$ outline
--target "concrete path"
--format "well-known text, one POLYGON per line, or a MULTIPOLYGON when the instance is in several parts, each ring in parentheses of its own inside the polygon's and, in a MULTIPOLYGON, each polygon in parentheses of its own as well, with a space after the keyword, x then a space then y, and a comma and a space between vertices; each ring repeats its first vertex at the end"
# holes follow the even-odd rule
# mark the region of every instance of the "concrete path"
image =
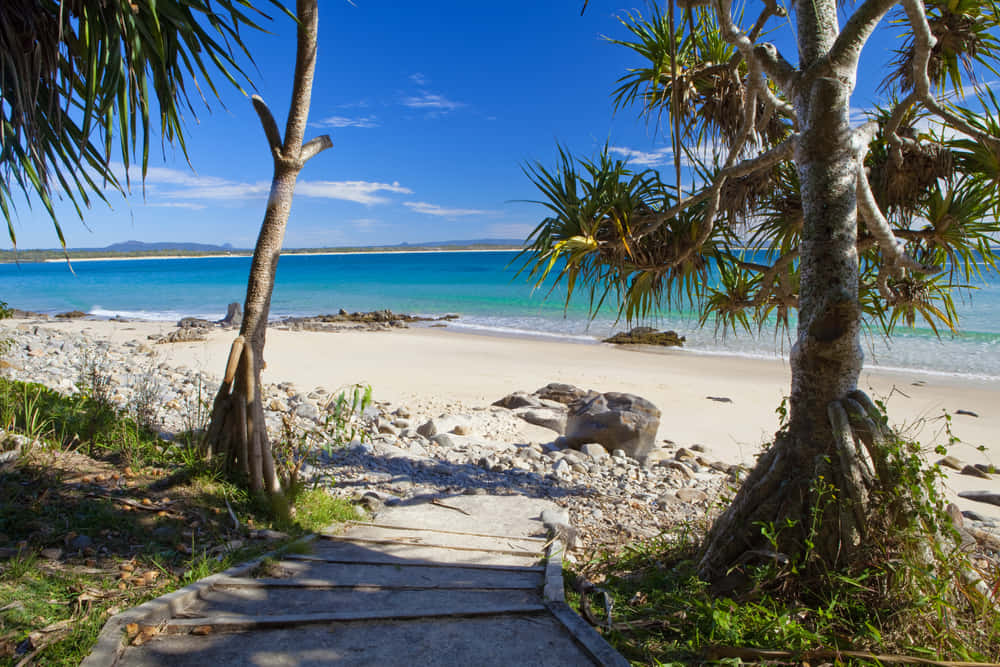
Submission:
POLYGON ((629 664, 564 603, 561 568, 562 542, 548 540, 539 515, 554 503, 520 496, 461 496, 387 509, 372 522, 352 524, 343 534, 316 536, 308 552, 239 566, 115 616, 106 625, 92 654, 82 663, 87 666, 171 667, 214 665, 306 666, 311 665, 544 665, 548 666, 619 665, 629 664), (139 641, 126 642, 125 629, 132 622, 139 628, 139 641))

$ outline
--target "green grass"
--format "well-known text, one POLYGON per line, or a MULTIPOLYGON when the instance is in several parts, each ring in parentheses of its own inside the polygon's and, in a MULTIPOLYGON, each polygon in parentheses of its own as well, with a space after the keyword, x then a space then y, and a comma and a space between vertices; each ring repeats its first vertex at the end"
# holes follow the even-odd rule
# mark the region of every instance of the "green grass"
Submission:
POLYGON ((319 532, 327 530, 334 525, 359 518, 353 505, 344 499, 332 496, 323 489, 315 488, 300 493, 296 499, 294 520, 303 529, 310 532, 319 532))
MULTIPOLYGON (((992 663, 1000 661, 1000 613, 989 602, 975 596, 957 577, 926 580, 920 566, 912 562, 871 559, 868 565, 853 571, 827 572, 821 576, 801 577, 786 568, 762 566, 749 570, 751 587, 738 593, 721 594, 699 579, 695 571, 698 553, 697 532, 679 527, 673 534, 632 545, 616 554, 605 554, 566 572, 567 591, 573 591, 584 580, 593 582, 613 598, 613 625, 603 636, 634 664, 677 665, 706 664, 745 664, 735 657, 748 649, 789 651, 774 664, 820 663, 873 665, 882 663, 856 656, 834 659, 832 651, 852 651, 992 663)), ((603 617, 601 595, 589 595, 596 618, 603 617)), ((766 661, 761 655, 743 653, 743 658, 753 662, 766 661)), ((570 593, 570 602, 579 606, 580 594, 570 593)))
POLYGON ((0 428, 29 436, 19 456, 0 472, 0 665, 15 665, 30 654, 33 664, 76 665, 89 652, 104 622, 113 614, 218 571, 291 544, 301 535, 356 516, 351 505, 319 488, 299 492, 290 518, 278 519, 267 504, 193 455, 190 443, 169 445, 128 417, 82 393, 67 397, 41 386, 0 379, 0 428), (278 540, 249 539, 248 529, 278 529, 288 536, 278 540), (48 559, 52 549, 62 550, 61 558, 48 559))

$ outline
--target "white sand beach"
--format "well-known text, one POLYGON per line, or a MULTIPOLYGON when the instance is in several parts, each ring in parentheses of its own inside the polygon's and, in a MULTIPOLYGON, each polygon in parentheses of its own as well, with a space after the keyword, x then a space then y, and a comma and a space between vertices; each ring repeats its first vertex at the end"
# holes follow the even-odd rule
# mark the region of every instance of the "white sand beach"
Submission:
MULTIPOLYGON (((289 381, 305 389, 321 386, 331 391, 354 382, 371 384, 376 399, 415 406, 429 413, 482 408, 514 390, 532 391, 554 380, 600 391, 619 391, 637 394, 653 402, 662 412, 659 436, 686 447, 697 442, 722 461, 750 463, 779 425, 776 409, 789 387, 789 367, 782 361, 699 354, 671 349, 631 349, 602 344, 578 344, 544 339, 485 336, 440 328, 412 328, 380 332, 310 332, 270 329, 265 351, 267 383, 289 381)), ((952 413, 951 430, 963 442, 952 447, 950 453, 970 463, 1000 463, 1000 386, 996 383, 915 372, 864 371, 860 387, 887 403, 892 421, 930 450, 934 444, 948 444, 943 413, 952 413), (956 414, 960 410, 979 415, 956 414)), ((161 361, 221 376, 234 332, 217 329, 206 342, 152 345, 161 361)), ((168 323, 79 320, 68 321, 48 320, 43 326, 78 331, 119 342, 134 340, 146 343, 149 333, 163 333, 174 328, 168 323)), ((952 491, 993 488, 997 482, 955 474, 948 479, 952 491)), ((1000 508, 962 500, 958 505, 987 515, 1000 516, 1000 508)))

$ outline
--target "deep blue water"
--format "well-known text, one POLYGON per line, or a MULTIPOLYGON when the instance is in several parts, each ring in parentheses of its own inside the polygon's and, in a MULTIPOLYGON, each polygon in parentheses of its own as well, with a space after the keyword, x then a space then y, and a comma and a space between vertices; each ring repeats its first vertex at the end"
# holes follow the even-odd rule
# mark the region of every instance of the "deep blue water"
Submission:
MULTIPOLYGON (((627 327, 625 323, 615 324, 615 310, 608 306, 591 322, 585 295, 579 295, 564 309, 565 290, 535 289, 510 266, 514 252, 461 252, 324 255, 286 255, 280 259, 271 313, 272 317, 387 308, 399 312, 433 315, 456 313, 462 317, 453 327, 507 333, 524 333, 590 341, 627 327)), ((96 315, 168 320, 186 316, 221 319, 229 302, 243 302, 250 259, 243 257, 74 262, 71 270, 64 262, 0 264, 0 299, 15 307, 49 313, 80 310, 96 315)), ((995 275, 959 303, 961 333, 937 338, 929 329, 900 329, 890 342, 873 333, 865 343, 868 364, 975 376, 1000 381, 1000 280, 995 275)), ((662 314, 647 324, 674 329, 687 337, 688 351, 773 357, 788 354, 788 337, 767 330, 757 337, 742 334, 717 337, 711 320, 702 330, 693 311, 677 310, 662 314)))

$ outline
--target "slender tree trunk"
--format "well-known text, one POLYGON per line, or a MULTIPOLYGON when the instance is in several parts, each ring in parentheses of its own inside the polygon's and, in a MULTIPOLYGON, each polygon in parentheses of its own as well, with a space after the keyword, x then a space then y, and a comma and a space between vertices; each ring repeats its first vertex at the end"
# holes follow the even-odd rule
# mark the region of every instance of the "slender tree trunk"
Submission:
MULTIPOLYGON (((829 568, 845 561, 864 541, 868 496, 873 487, 873 470, 883 463, 877 445, 882 434, 874 406, 856 388, 863 360, 860 340, 860 307, 858 295, 857 216, 856 184, 858 155, 849 124, 849 104, 854 72, 818 77, 803 82, 794 101, 801 126, 795 155, 805 219, 799 249, 801 266, 797 339, 789 356, 792 374, 789 422, 747 478, 731 505, 711 529, 699 571, 712 580, 756 558, 799 558, 807 552, 829 568), (865 432, 869 452, 862 451, 851 424, 865 432)), ((829 0, 804 0, 796 3, 802 70, 828 51, 836 34, 836 6, 829 0)))
POLYGON ((298 0, 297 56, 290 109, 283 142, 270 110, 258 96, 252 100, 260 119, 274 160, 274 173, 265 215, 256 244, 248 280, 243 319, 239 336, 234 342, 223 382, 215 398, 211 422, 206 435, 207 454, 220 459, 228 469, 241 471, 247 475, 251 490, 276 494, 281 490, 267 433, 262 400, 260 375, 264 365, 264 349, 270 304, 283 239, 290 213, 297 177, 306 161, 333 144, 326 134, 303 145, 315 68, 318 19, 317 0, 298 0))

